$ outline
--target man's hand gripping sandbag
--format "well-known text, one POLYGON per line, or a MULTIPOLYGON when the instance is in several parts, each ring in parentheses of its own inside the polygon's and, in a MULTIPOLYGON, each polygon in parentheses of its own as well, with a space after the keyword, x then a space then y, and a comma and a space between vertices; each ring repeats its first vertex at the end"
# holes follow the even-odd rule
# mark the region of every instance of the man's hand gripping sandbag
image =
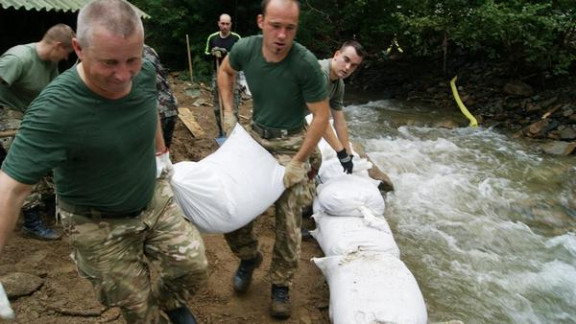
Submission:
POLYGON ((167 147, 164 151, 158 152, 156 154, 156 178, 162 177, 167 179, 171 179, 174 173, 174 169, 171 161, 169 155, 169 151, 167 147))
POLYGON ((291 160, 285 167, 285 172, 283 180, 283 183, 286 188, 289 188, 298 183, 303 182, 307 180, 307 175, 309 171, 309 163, 291 160))

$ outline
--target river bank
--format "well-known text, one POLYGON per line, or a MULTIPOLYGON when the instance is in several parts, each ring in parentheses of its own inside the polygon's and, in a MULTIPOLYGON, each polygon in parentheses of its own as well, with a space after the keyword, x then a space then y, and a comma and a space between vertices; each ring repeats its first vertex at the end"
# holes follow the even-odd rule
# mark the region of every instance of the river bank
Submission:
POLYGON ((367 98, 394 99, 434 106, 447 111, 459 111, 449 81, 457 75, 456 85, 462 102, 482 127, 490 127, 514 136, 521 136, 533 139, 538 143, 547 143, 542 149, 551 154, 569 155, 573 153, 576 134, 576 79, 570 76, 550 77, 546 78, 536 74, 524 76, 514 76, 504 64, 492 64, 475 61, 469 62, 462 58, 448 63, 444 73, 442 61, 407 61, 400 59, 384 61, 367 61, 347 82, 348 93, 363 93, 367 98))

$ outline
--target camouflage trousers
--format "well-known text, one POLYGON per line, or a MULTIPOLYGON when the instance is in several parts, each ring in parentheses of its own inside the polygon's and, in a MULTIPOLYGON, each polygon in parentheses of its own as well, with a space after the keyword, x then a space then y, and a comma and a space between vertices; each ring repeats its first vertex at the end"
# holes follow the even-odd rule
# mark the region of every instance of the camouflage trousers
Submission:
MULTIPOLYGON (((312 199, 309 187, 309 180, 297 184, 285 190, 281 196, 275 203, 275 243, 273 249, 272 261, 269 269, 268 278, 272 284, 283 286, 291 286, 298 265, 301 245, 301 234, 300 230, 302 222, 301 213, 303 207, 311 203, 312 199)), ((281 139, 262 139, 258 134, 251 130, 250 135, 276 158, 280 164, 286 165, 298 151, 302 144, 305 132, 281 139)), ((226 240, 234 254, 241 259, 250 259, 256 257, 259 247, 258 241, 253 231, 254 221, 235 231, 225 235, 226 240)))
MULTIPOLYGON (((53 199, 55 195, 54 186, 53 180, 51 175, 44 177, 36 184, 32 187, 32 191, 27 197, 23 206, 22 205, 22 210, 26 210, 31 209, 37 207, 46 207, 45 202, 50 199, 53 199)), ((49 216, 55 216, 54 214, 49 216)))
MULTIPOLYGON (((221 119, 220 104, 220 97, 218 92, 217 77, 216 73, 214 73, 212 79, 212 85, 213 105, 214 113, 216 118, 216 122, 219 128, 221 127, 222 123, 221 119)), ((238 120, 239 108, 241 101, 241 92, 239 78, 239 73, 238 73, 235 81, 234 92, 233 90, 234 98, 234 105, 233 110, 237 120, 238 120)))
MULTIPOLYGON (((46 176, 40 180, 37 184, 33 186, 30 196, 28 195, 22 208, 24 210, 30 209, 39 206, 44 207, 44 201, 54 196, 54 185, 51 176, 46 176)), ((17 130, 23 117, 23 113, 19 111, 13 110, 6 107, 0 106, 0 131, 17 130)), ((14 137, 6 137, 1 139, 1 144, 5 151, 8 151, 14 137)))
POLYGON ((154 197, 142 213, 133 218, 100 218, 97 211, 70 212, 62 204, 58 206, 64 229, 73 248, 72 256, 77 265, 80 276, 90 280, 101 303, 106 306, 120 308, 127 323, 147 324, 152 323, 171 323, 163 311, 172 310, 187 304, 186 300, 207 282, 207 262, 203 240, 196 227, 187 220, 174 200, 171 188, 167 180, 162 179, 157 181, 154 197), (150 265, 157 269, 158 279, 153 285, 150 274, 150 265))

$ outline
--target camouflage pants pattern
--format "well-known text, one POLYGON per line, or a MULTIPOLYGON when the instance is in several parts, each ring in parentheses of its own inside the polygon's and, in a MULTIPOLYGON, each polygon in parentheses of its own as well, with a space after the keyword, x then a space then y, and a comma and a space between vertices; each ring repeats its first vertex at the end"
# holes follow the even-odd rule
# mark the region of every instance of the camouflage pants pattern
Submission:
MULTIPOLYGON (((33 187, 30 195, 28 195, 22 208, 24 210, 30 209, 39 206, 44 207, 44 201, 54 195, 54 186, 51 176, 46 176, 35 185, 33 187)), ((0 131, 17 130, 23 117, 23 113, 19 111, 13 110, 6 107, 0 106, 0 131)), ((8 151, 13 139, 12 137, 1 138, 1 144, 6 151, 8 151)))
POLYGON ((168 181, 163 179, 157 181, 154 197, 143 212, 139 216, 131 218, 98 218, 97 213, 88 217, 85 213, 74 213, 58 208, 61 214, 63 226, 73 248, 73 257, 77 265, 80 276, 90 280, 101 303, 109 307, 119 307, 127 323, 147 324, 152 323, 171 323, 166 315, 158 310, 171 310, 185 305, 187 299, 206 283, 208 265, 203 241, 199 232, 184 216, 181 210, 174 201, 173 194, 168 181), (156 269, 159 279, 154 285, 150 277, 150 264, 156 269))
POLYGON ((45 201, 49 199, 55 195, 53 181, 52 176, 44 176, 38 183, 34 185, 30 194, 28 195, 22 208, 22 210, 27 210, 38 206, 45 207, 45 201))
MULTIPOLYGON (((297 184, 285 190, 281 196, 275 203, 275 234, 276 238, 273 250, 273 254, 268 276, 272 284, 283 286, 291 286, 298 264, 301 245, 301 234, 300 230, 302 221, 301 215, 302 207, 311 203, 312 199, 309 188, 310 184, 306 181, 297 184)), ((296 135, 280 139, 262 139, 258 134, 251 130, 250 135, 276 158, 280 164, 286 165, 298 151, 302 144, 305 135, 304 131, 296 135)), ((252 259, 258 254, 258 241, 253 231, 254 221, 241 228, 224 236, 234 254, 241 259, 252 259)))
MULTIPOLYGON (((220 97, 218 93, 217 78, 216 73, 214 73, 212 79, 212 88, 213 104, 213 108, 216 120, 218 126, 222 125, 221 121, 220 104, 220 97)), ((238 120, 239 108, 241 101, 241 92, 239 78, 239 74, 237 74, 234 91, 234 105, 233 110, 237 120, 238 120)))

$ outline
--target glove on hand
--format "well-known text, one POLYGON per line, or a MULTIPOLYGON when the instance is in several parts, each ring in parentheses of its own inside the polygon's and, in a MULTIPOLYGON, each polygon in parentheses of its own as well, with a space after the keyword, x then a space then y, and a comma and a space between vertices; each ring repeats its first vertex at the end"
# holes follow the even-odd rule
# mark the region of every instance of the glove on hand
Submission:
POLYGON ((174 169, 170 159, 169 157, 169 153, 168 148, 163 152, 157 153, 156 156, 156 177, 157 179, 161 177, 170 180, 174 173, 174 169))
POLYGON ((223 129, 226 135, 226 137, 228 137, 235 126, 237 122, 235 115, 231 112, 224 111, 223 122, 223 129))
POLYGON ((220 58, 225 55, 226 51, 227 52, 225 48, 215 47, 211 50, 212 55, 213 55, 218 58, 220 58))
POLYGON ((296 184, 306 180, 308 171, 306 168, 306 163, 292 160, 286 165, 283 181, 285 188, 289 188, 296 184))
POLYGON ((343 171, 347 173, 347 174, 351 174, 353 170, 353 165, 352 158, 353 160, 353 155, 349 155, 346 153, 346 149, 342 149, 341 151, 337 152, 337 156, 340 162, 343 167, 343 171))

